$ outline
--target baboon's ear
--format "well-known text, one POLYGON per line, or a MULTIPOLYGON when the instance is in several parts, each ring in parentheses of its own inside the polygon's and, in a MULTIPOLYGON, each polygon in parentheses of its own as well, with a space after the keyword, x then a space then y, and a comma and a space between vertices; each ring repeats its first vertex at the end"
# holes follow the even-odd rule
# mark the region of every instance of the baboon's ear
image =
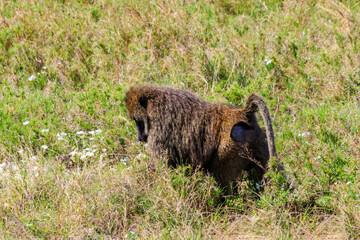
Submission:
POLYGON ((147 108, 148 102, 148 100, 144 97, 140 97, 139 100, 140 105, 145 108, 147 108))

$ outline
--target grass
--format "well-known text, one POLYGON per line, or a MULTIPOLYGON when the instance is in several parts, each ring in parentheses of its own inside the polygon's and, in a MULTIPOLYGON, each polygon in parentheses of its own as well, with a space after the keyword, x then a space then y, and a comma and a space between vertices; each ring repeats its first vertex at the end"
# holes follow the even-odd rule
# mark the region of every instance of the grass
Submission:
POLYGON ((359 165, 360 153, 360 57, 360 4, 354 0, 336 1, 296 1, 292 0, 240 1, 222 0, 208 1, 142 1, 88 0, 28 1, 1 1, 0 46, 0 235, 5 239, 46 238, 209 239, 270 239, 360 239, 359 165), (264 97, 270 109, 276 134, 276 143, 280 158, 295 187, 293 192, 283 187, 281 177, 271 170, 268 174, 269 185, 259 194, 244 180, 238 195, 221 202, 221 191, 213 178, 186 166, 171 170, 166 167, 165 159, 150 159, 143 145, 136 142, 135 124, 129 121, 123 99, 130 85, 146 83, 171 86, 188 90, 209 101, 243 106, 248 95, 254 91, 264 97))

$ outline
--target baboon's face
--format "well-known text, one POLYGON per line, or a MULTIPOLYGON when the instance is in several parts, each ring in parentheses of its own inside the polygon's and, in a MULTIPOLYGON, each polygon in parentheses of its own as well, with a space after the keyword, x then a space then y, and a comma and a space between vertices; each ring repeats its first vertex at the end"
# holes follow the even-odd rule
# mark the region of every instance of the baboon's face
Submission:
POLYGON ((137 133, 137 137, 138 141, 145 142, 147 142, 148 135, 147 132, 148 132, 145 128, 145 122, 142 120, 135 120, 136 124, 137 133))
POLYGON ((135 101, 136 103, 130 108, 133 110, 131 116, 133 120, 135 120, 136 124, 137 136, 137 140, 143 142, 147 142, 148 138, 150 124, 150 120, 147 113, 148 101, 145 97, 140 97, 139 99, 135 101))

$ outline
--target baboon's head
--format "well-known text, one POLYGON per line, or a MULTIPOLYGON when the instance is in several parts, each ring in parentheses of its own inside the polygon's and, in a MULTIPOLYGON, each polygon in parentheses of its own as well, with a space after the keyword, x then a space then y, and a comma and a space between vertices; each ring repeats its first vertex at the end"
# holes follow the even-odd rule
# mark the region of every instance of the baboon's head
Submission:
POLYGON ((143 91, 139 91, 137 90, 139 89, 135 88, 130 89, 130 90, 126 96, 125 100, 126 102, 126 106, 128 110, 128 114, 130 119, 135 121, 136 123, 137 133, 137 137, 138 141, 147 142, 150 126, 150 119, 147 112, 148 108, 148 100, 143 91))

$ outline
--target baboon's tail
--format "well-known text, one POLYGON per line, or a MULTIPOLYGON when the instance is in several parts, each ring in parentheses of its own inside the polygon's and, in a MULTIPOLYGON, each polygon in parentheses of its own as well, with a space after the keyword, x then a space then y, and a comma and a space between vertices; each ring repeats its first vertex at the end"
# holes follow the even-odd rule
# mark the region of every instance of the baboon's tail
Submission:
POLYGON ((264 121, 264 122, 266 133, 269 152, 270 158, 275 158, 276 160, 277 170, 282 172, 283 168, 284 167, 280 164, 276 149, 275 142, 274 134, 272 126, 272 124, 269 112, 266 104, 264 100, 259 96, 255 94, 251 94, 253 95, 250 95, 247 101, 246 108, 245 108, 248 112, 252 112, 255 113, 258 109, 264 121))

